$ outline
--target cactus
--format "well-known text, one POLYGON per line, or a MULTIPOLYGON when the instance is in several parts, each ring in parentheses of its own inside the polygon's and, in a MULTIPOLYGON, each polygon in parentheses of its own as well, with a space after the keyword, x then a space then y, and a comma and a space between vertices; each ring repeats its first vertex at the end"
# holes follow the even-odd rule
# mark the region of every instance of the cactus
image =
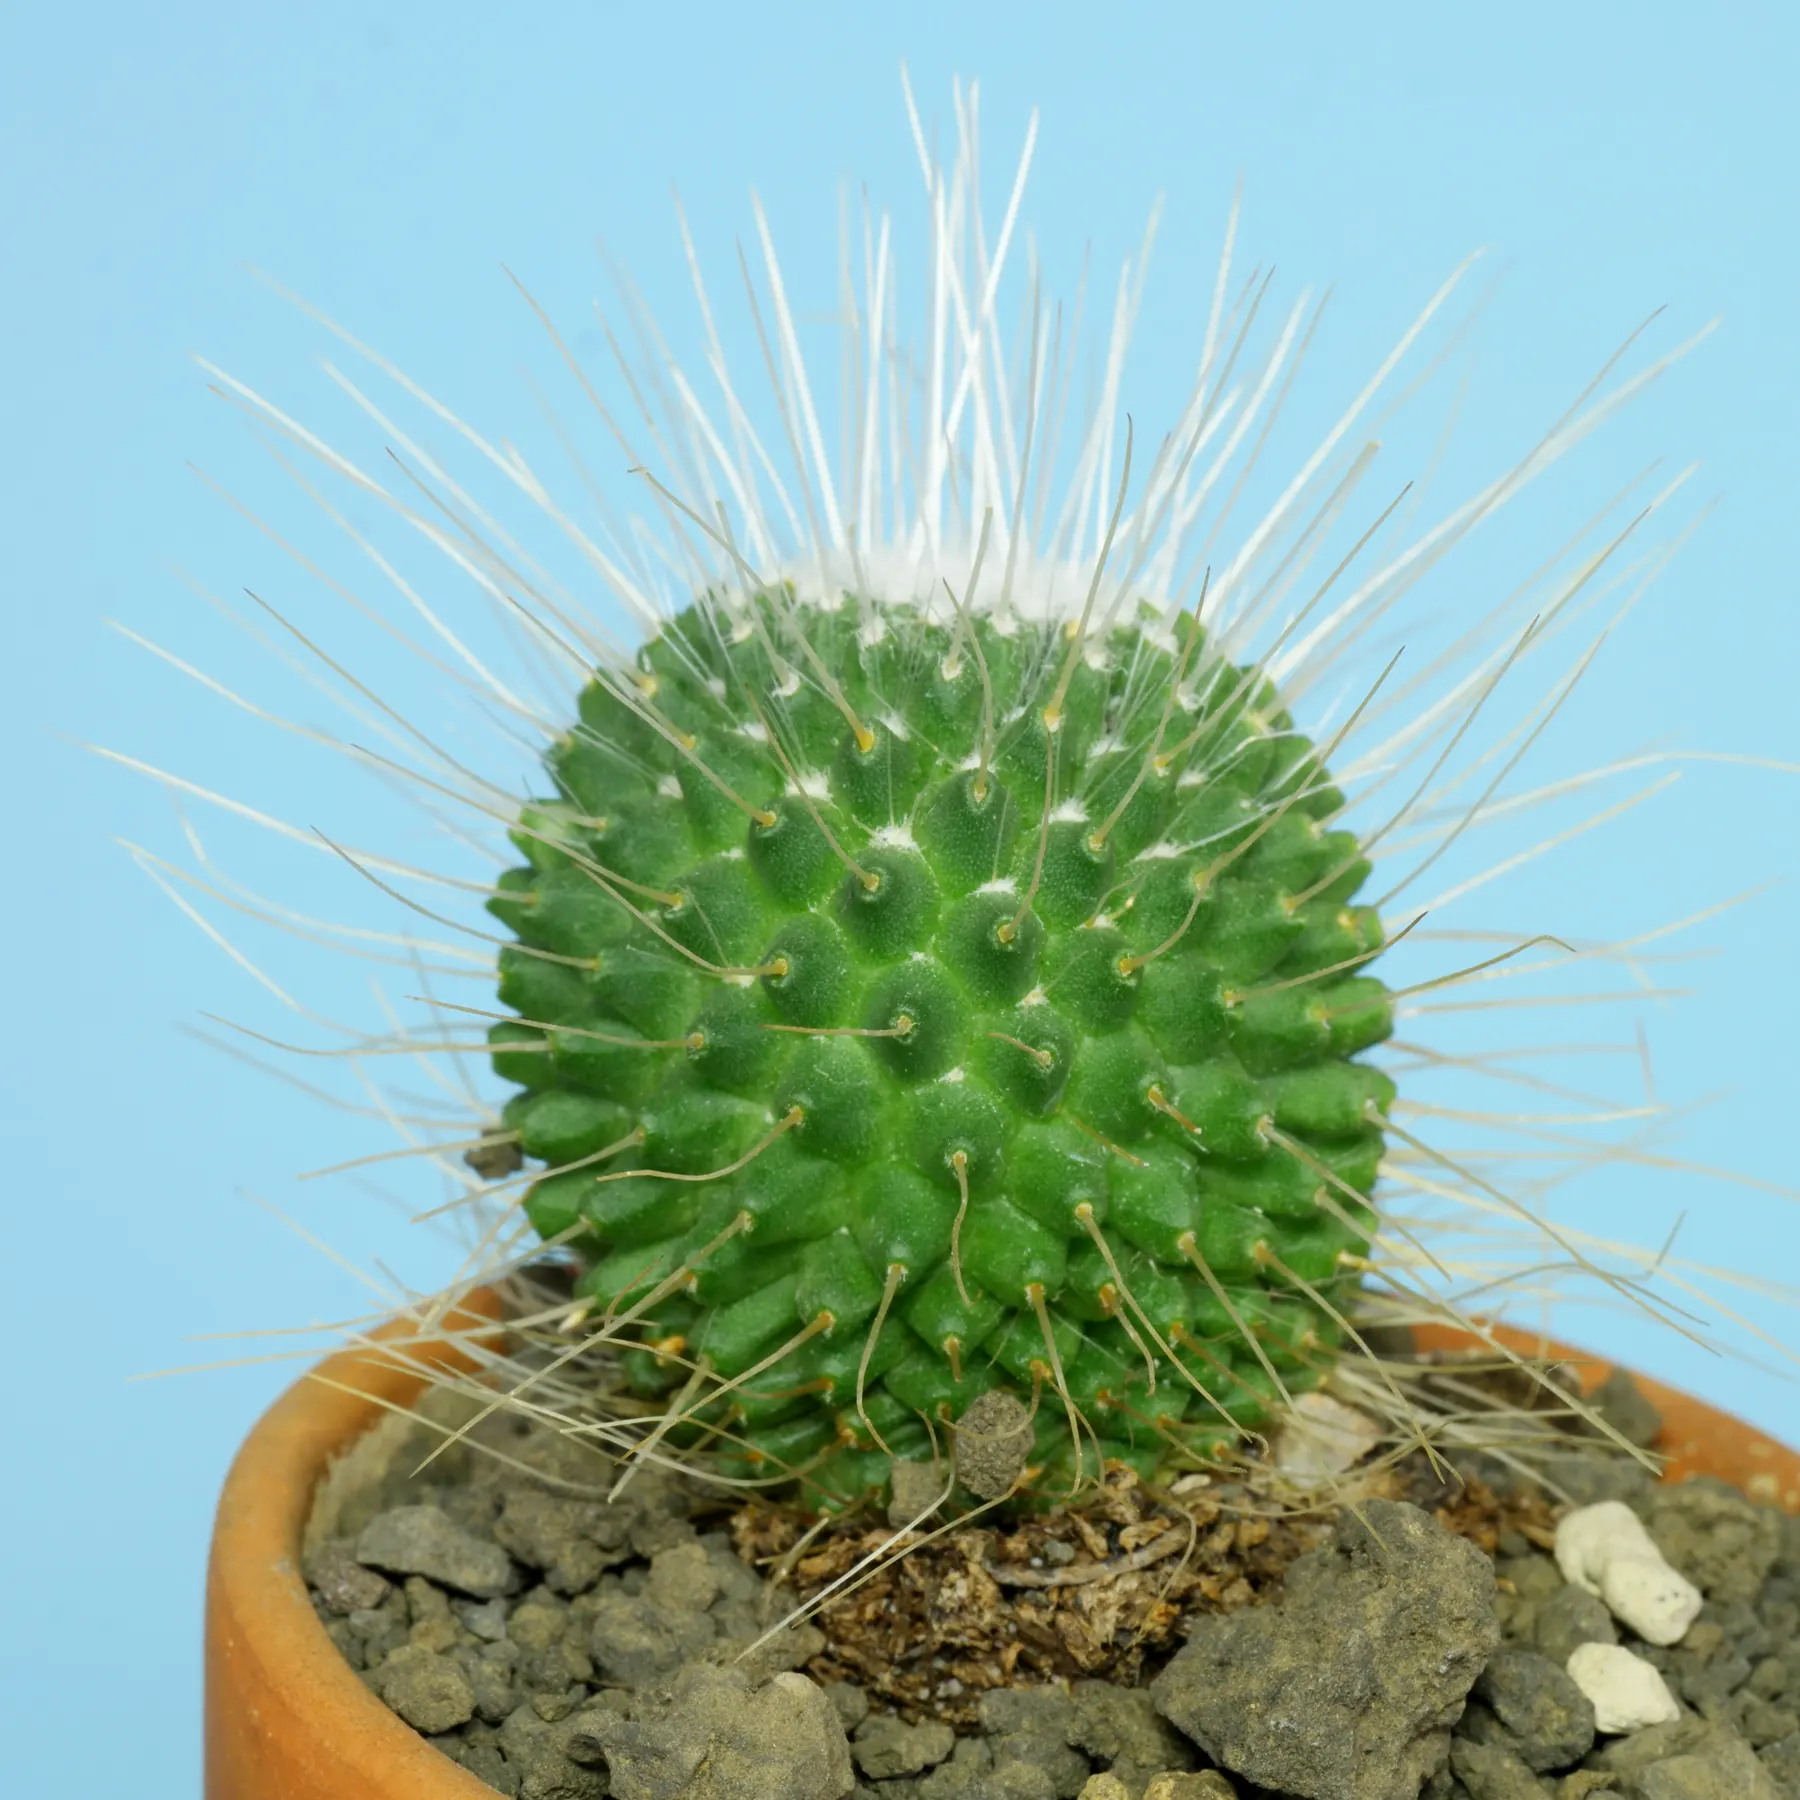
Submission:
MULTIPOLYGON (((1442 925, 1442 911, 1533 851, 1420 900, 1412 886, 1474 827, 1577 785, 1500 794, 1587 664, 1582 652, 1522 720, 1500 725, 1483 709, 1588 606, 1641 573, 1613 554, 1681 485, 1674 482, 1610 539, 1606 509, 1471 616, 1465 576, 1408 675, 1374 705, 1374 633, 1420 623, 1399 607, 1444 559, 1663 367, 1588 392, 1509 470, 1419 528, 1403 485, 1379 510, 1358 489, 1376 461, 1376 398, 1458 287, 1453 273, 1250 526, 1231 528, 1310 332, 1304 300, 1258 336, 1264 282, 1236 288, 1232 215, 1193 381, 1136 485, 1120 387, 1138 277, 1122 275, 1101 388, 1059 469, 1075 342, 1032 278, 1023 334, 1004 334, 995 313, 1031 138, 999 233, 982 225, 972 96, 948 168, 924 155, 931 203, 922 341, 908 345, 887 222, 872 227, 861 294, 847 272, 840 461, 833 467, 773 244, 762 230, 767 312, 744 268, 770 388, 762 414, 735 382, 695 263, 713 410, 651 329, 642 370, 620 353, 637 423, 614 411, 552 326, 547 339, 654 498, 656 519, 593 527, 512 442, 494 443, 334 325, 500 485, 498 502, 403 430, 364 468, 221 371, 221 388, 444 559, 507 626, 493 645, 450 624, 433 591, 321 496, 357 561, 370 557, 413 626, 398 627, 303 552, 290 551, 517 743, 548 744, 536 800, 390 707, 305 629, 360 737, 299 730, 416 795, 462 850, 499 825, 518 867, 437 869, 356 849, 170 774, 149 774, 343 861, 436 928, 431 935, 337 926, 225 887, 225 904, 416 972, 429 1021, 362 1033, 262 986, 333 1033, 301 1054, 344 1059, 357 1095, 454 1188, 474 1246, 445 1294, 418 1309, 422 1334, 443 1333, 447 1298, 556 1254, 559 1280, 517 1287, 516 1353, 487 1366, 485 1391, 637 1463, 657 1459, 841 1507, 882 1489, 895 1462, 939 1461, 974 1402, 1009 1446, 1030 1417, 1025 1495, 1054 1500, 1119 1460, 1151 1476, 1232 1457, 1320 1384, 1382 1421, 1388 1446, 1485 1441, 1465 1406, 1389 1368, 1369 1327, 1457 1320, 1579 1283, 1635 1305, 1667 1258, 1581 1233, 1548 1213, 1542 1144, 1580 1165, 1635 1154, 1603 1130, 1640 1106, 1540 1119, 1464 1105, 1459 1083, 1519 1076, 1408 1033, 1395 1049, 1409 1097, 1364 1055, 1388 1036, 1397 1002, 1374 967, 1431 910, 1437 939, 1502 947, 1418 989, 1605 960, 1605 947, 1512 961, 1543 940, 1442 925), (424 1066, 451 1059, 436 1094, 384 1092, 373 1056, 424 1066), (500 1114, 460 1065, 478 1047, 513 1091, 500 1114), (497 944, 498 1006, 441 1000, 440 980, 488 981, 497 944), (1376 905, 1357 902, 1373 856, 1403 861, 1376 905), (479 927, 442 911, 438 882, 488 905, 479 927), (634 615, 642 647, 618 651, 604 614, 634 615), (577 566, 512 527, 515 500, 577 566)), ((344 383, 386 437, 387 415, 344 383)))
POLYGON ((1318 748, 1297 732, 1265 674, 1221 658, 1191 615, 1154 612, 1104 631, 963 604, 933 609, 862 593, 803 603, 789 585, 692 605, 640 651, 632 674, 597 673, 546 763, 555 796, 526 807, 512 837, 525 858, 488 904, 519 940, 502 952, 493 1066, 522 1090, 504 1112, 525 1153, 549 1166, 525 1201, 535 1229, 581 1257, 580 1294, 636 1328, 647 1348, 627 1353, 635 1386, 662 1394, 702 1362, 720 1381, 680 1419, 747 1472, 801 1475, 816 1499, 843 1502, 883 1482, 889 1457, 929 1457, 933 1431, 996 1386, 1036 1405, 1036 1461, 1067 1484, 1119 1457, 1149 1474, 1176 1450, 1209 1457, 1329 1372, 1355 1295, 1392 1082, 1355 1056, 1391 1030, 1388 990, 1366 970, 1383 945, 1376 911, 1352 903, 1369 869, 1318 748))

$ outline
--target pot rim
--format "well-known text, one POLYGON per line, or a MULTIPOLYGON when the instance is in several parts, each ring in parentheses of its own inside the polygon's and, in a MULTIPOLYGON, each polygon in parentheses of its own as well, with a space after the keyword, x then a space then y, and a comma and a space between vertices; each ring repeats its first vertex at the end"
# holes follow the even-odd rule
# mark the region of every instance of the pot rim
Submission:
MULTIPOLYGON (((206 1608, 205 1762, 206 1800, 493 1800, 493 1790, 438 1751, 377 1699, 342 1656, 313 1611, 300 1570, 302 1537, 318 1485, 330 1467, 385 1413, 406 1408, 424 1387, 426 1367, 473 1371, 475 1359, 449 1343, 384 1352, 378 1347, 412 1328, 401 1319, 372 1334, 369 1343, 332 1355, 280 1396, 247 1435, 222 1489, 209 1559, 206 1608)), ((1664 1416, 1656 1450, 1667 1458, 1665 1483, 1711 1473, 1746 1489, 1753 1497, 1800 1514, 1800 1454, 1690 1395, 1633 1371, 1633 1379, 1664 1416)), ((1570 1363, 1591 1392, 1617 1365, 1541 1334, 1501 1326, 1492 1328, 1496 1343, 1570 1363)), ((499 1318, 502 1303, 495 1290, 478 1287, 462 1299, 450 1322, 473 1332, 499 1318)), ((1413 1334, 1423 1350, 1480 1348, 1480 1340, 1445 1326, 1423 1326, 1413 1334)))

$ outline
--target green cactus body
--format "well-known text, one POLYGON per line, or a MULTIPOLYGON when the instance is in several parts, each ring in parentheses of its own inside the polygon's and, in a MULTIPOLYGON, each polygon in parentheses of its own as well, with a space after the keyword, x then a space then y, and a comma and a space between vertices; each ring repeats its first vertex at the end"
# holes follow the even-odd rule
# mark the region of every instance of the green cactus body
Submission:
POLYGON ((518 937, 499 957, 504 1021, 490 1034, 496 1071, 522 1088, 506 1109, 525 1154, 549 1165, 524 1200, 534 1228, 581 1258, 580 1292, 646 1347, 626 1354, 628 1378, 646 1396, 682 1390, 682 1426, 742 1475, 802 1478, 813 1504, 837 1505, 883 1483, 889 1457, 926 1457, 970 1400, 998 1385, 1035 1404, 1040 1493, 1116 1456, 1144 1470, 1216 1453, 1330 1372, 1375 1216, 1369 1204, 1393 1085, 1356 1055, 1389 1033, 1392 1003, 1366 969, 1383 942, 1376 912, 1352 903, 1369 865, 1335 820, 1344 801, 1262 674, 1219 658, 1186 614, 1082 634, 1071 624, 854 601, 817 607, 778 590, 691 607, 639 653, 635 669, 597 675, 547 762, 558 797, 524 807, 513 835, 528 865, 505 875, 490 908, 518 937))

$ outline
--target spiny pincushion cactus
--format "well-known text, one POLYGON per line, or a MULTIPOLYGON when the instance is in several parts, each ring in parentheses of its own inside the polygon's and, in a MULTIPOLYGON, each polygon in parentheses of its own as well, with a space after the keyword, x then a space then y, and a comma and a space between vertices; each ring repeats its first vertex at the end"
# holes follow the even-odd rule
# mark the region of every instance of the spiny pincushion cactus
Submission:
MULTIPOLYGON (((1421 1026, 1393 1047, 1409 1096, 1364 1060, 1406 994, 1604 963, 1620 946, 1521 958, 1531 945, 1459 910, 1526 851, 1427 897, 1414 884, 1488 825, 1582 785, 1501 792, 1586 665, 1590 649, 1510 724, 1488 702, 1590 605, 1658 563, 1615 556, 1679 481, 1615 536, 1604 507, 1515 582, 1490 561, 1434 591, 1438 566, 1664 366, 1585 395, 1496 480, 1416 526, 1423 488, 1362 489, 1381 455, 1415 463, 1382 395, 1459 287, 1453 272, 1289 475, 1265 484, 1260 464, 1314 325, 1304 296, 1278 322, 1237 270, 1233 211, 1191 382, 1135 483, 1122 383, 1143 265, 1121 273, 1100 385, 1067 441, 1079 341, 1030 269, 1020 335, 1000 327, 1034 125, 997 231, 982 222, 975 95, 960 92, 950 165, 913 118, 928 200, 926 303, 911 333, 890 222, 868 217, 862 285, 841 270, 839 432, 822 422, 785 279, 760 213, 766 302, 743 264, 766 396, 736 378, 695 257, 705 375, 640 316, 641 367, 609 331, 632 406, 619 409, 553 326, 548 339, 656 514, 623 520, 565 429, 588 500, 566 500, 519 443, 492 441, 335 326, 421 409, 412 433, 338 376, 385 439, 362 468, 231 376, 219 385, 397 527, 394 554, 328 501, 358 572, 371 556, 404 621, 376 621, 515 749, 548 742, 549 791, 527 805, 465 753, 462 716, 414 727, 322 648, 358 736, 298 729, 441 809, 459 804, 458 857, 496 823, 513 835, 497 864, 440 869, 330 840, 171 775, 170 783, 342 859, 434 930, 343 928, 353 956, 405 964, 427 1018, 367 1035, 306 1008, 355 1082, 353 1110, 386 1118, 473 1231, 448 1295, 538 1260, 544 1241, 577 1260, 578 1304, 557 1283, 517 1285, 517 1355, 487 1371, 492 1394, 620 1454, 842 1504, 881 1486, 891 1463, 1033 1439, 1031 1494, 1055 1498, 1114 1458, 1179 1468, 1258 1432, 1302 1438, 1333 1398, 1393 1424, 1393 1442, 1471 1441, 1461 1396, 1442 1404, 1386 1369, 1366 1326, 1455 1321, 1570 1280, 1629 1297, 1665 1260, 1572 1231, 1540 1205, 1565 1170, 1625 1154, 1604 1132, 1642 1107, 1518 1114, 1512 1058, 1439 1051, 1421 1026), (1385 937, 1482 947, 1392 995, 1370 973, 1385 937), (448 621, 423 544, 503 623, 493 640, 448 621), (503 1116, 463 1067, 471 1017, 512 1094, 503 1116), (1396 689, 1353 709, 1392 630, 1413 658, 1396 689), (437 883, 484 900, 510 933, 446 913, 437 883), (434 1092, 383 1089, 393 1067, 433 1068, 434 1092), (1371 855, 1383 858, 1381 914, 1355 901, 1371 855), (1470 1106, 1465 1080, 1500 1082, 1505 1100, 1470 1106), (1331 724, 1309 743, 1286 708, 1331 724)), ((270 922, 309 938, 341 929, 282 906, 270 922)), ((295 550, 362 613, 356 582, 295 550)), ((1406 998, 1408 1015, 1503 1002, 1406 998)))
POLYGON ((996 1385, 1036 1405, 1036 1455, 1065 1479, 1119 1456, 1148 1471, 1179 1447, 1208 1454, 1330 1371, 1373 1217, 1368 1205, 1393 1084, 1354 1056, 1390 1031, 1388 991, 1363 971, 1382 943, 1377 913, 1351 903, 1368 870, 1355 835, 1332 827, 1344 801, 1263 674, 1219 658, 1188 614, 1086 634, 1087 618, 1049 622, 846 595, 834 607, 800 603, 786 587, 690 608, 639 653, 635 674, 598 675, 547 762, 557 797, 526 808, 513 837, 526 858, 489 906, 519 937, 501 956, 500 997, 519 1017, 492 1029, 495 1069, 524 1088, 505 1111, 527 1154, 551 1166, 525 1202, 537 1230, 583 1257, 580 1292, 642 1335, 630 1372, 652 1394, 684 1384, 680 1417, 750 1472, 802 1475, 815 1499, 847 1499, 885 1480, 888 1457, 929 1457, 935 1431, 996 1385))

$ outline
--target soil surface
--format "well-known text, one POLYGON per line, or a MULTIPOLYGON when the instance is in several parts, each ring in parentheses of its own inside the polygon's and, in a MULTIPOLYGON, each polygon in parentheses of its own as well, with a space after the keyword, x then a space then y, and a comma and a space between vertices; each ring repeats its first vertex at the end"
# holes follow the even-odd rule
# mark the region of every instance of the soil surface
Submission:
MULTIPOLYGON (((391 1420, 332 1471, 316 1503, 303 1566, 316 1613, 352 1668, 397 1715, 496 1791, 525 1800, 1273 1800, 1800 1800, 1800 1523, 1707 1480, 1659 1489, 1637 1463, 1574 1441, 1546 1472, 1559 1495, 1475 1457, 1436 1471, 1417 1456, 1367 1480, 1348 1508, 1282 1513, 1243 1482, 1193 1476, 1155 1493, 1120 1469, 1076 1511, 981 1516, 907 1533, 869 1514, 821 1525, 761 1500, 737 1507, 647 1468, 612 1496, 617 1470, 555 1436, 497 1416, 420 1468, 462 1413, 440 1397, 415 1420, 391 1420), (1622 1499, 1707 1603, 1677 1646, 1635 1640, 1598 1599, 1565 1584, 1550 1550, 1567 1504, 1622 1499), (1681 1715, 1675 1722, 1608 1737, 1563 1666, 1579 1644, 1621 1643, 1662 1674, 1681 1715)), ((1621 1385, 1608 1414, 1638 1442, 1655 1433, 1640 1397, 1621 1385)))

